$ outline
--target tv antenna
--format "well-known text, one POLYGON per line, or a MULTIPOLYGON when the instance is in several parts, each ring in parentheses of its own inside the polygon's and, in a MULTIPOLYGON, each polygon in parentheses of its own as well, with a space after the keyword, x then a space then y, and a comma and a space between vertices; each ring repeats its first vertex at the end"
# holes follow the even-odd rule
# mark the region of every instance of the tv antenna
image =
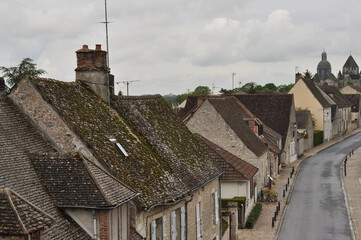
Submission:
POLYGON ((101 23, 104 23, 106 28, 106 41, 107 57, 107 65, 109 69, 109 42, 108 27, 108 23, 111 23, 108 21, 107 6, 107 2, 108 1, 104 0, 105 6, 105 21, 101 23))
POLYGON ((127 96, 129 96, 129 85, 134 82, 141 81, 139 80, 128 80, 130 81, 126 81, 116 82, 116 84, 122 83, 126 85, 127 87, 127 96))

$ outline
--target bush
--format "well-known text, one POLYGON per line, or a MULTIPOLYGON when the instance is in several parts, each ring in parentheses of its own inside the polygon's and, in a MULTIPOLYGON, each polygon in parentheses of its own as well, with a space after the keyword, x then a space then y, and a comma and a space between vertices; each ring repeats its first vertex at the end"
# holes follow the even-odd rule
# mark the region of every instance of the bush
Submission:
POLYGON ((315 130, 314 133, 314 146, 316 146, 322 143, 323 143, 323 131, 319 130, 315 130))
POLYGON ((246 222, 246 223, 245 227, 249 229, 252 229, 254 225, 254 224, 257 220, 260 215, 262 208, 262 204, 259 203, 258 202, 252 210, 246 222))

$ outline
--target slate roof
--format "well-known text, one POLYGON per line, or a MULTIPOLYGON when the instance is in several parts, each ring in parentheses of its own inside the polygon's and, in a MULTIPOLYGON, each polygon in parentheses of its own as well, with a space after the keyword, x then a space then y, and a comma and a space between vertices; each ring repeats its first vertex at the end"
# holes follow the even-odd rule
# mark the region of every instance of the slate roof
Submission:
POLYGON ((324 108, 328 108, 332 106, 328 103, 328 102, 323 96, 322 94, 317 87, 313 81, 309 79, 302 79, 308 88, 317 100, 324 108))
POLYGON ((44 233, 45 239, 91 239, 91 237, 84 231, 72 220, 68 217, 54 205, 52 200, 47 192, 43 187, 31 164, 30 160, 26 152, 48 152, 55 151, 49 143, 45 139, 32 125, 29 121, 8 97, 0 97, 0 181, 0 186, 10 188, 25 199, 33 204, 54 218, 54 221, 50 227, 46 227, 44 233))
POLYGON ((115 101, 119 106, 118 110, 136 129, 150 144, 153 150, 167 162, 168 162, 176 174, 180 177, 182 181, 191 191, 201 186, 206 182, 220 175, 221 171, 215 163, 215 161, 200 145, 195 137, 172 110, 168 106, 164 99, 159 95, 153 96, 144 96, 136 97, 118 96, 115 101))
POLYGON ((293 95, 286 94, 282 95, 236 95, 237 99, 242 103, 257 117, 268 126, 281 135, 283 144, 284 145, 287 135, 290 122, 290 118, 293 100, 293 95))
POLYGON ((210 152, 218 156, 217 159, 218 164, 224 172, 222 176, 221 175, 221 180, 237 181, 241 181, 250 180, 258 172, 258 168, 225 150, 207 139, 203 137, 199 134, 194 134, 200 141, 205 148, 210 152))
MULTIPOLYGON (((122 110, 118 106, 118 111, 112 107, 118 104, 108 107, 86 84, 79 82, 63 82, 50 79, 32 78, 30 80, 45 100, 50 103, 53 107, 87 145, 94 154, 120 181, 142 195, 137 198, 137 205, 146 210, 154 206, 171 203, 184 198, 191 191, 189 183, 183 179, 195 179, 191 186, 197 185, 212 176, 213 177, 219 173, 212 165, 206 166, 210 162, 202 149, 197 145, 191 145, 194 141, 190 132, 184 132, 185 126, 177 124, 170 136, 169 131, 165 134, 153 135, 157 137, 166 136, 168 141, 179 142, 178 136, 188 148, 183 148, 183 151, 176 149, 168 154, 168 149, 173 150, 164 139, 150 139, 145 130, 137 132, 136 127, 142 130, 144 126, 154 127, 149 123, 157 123, 156 117, 161 118, 169 112, 157 112, 163 109, 166 103, 158 107, 151 103, 147 111, 154 111, 154 115, 146 116, 141 111, 144 107, 140 101, 134 103, 134 110, 140 111, 132 114, 126 109, 127 103, 122 110), (140 114, 141 119, 146 119, 151 122, 145 122, 136 123, 133 117, 138 117, 134 114, 140 114), (113 139, 124 148, 128 156, 122 153, 116 144, 109 139, 113 139), (162 146, 154 146, 153 143, 160 141, 164 141, 162 146), (174 167, 180 158, 183 162, 179 163, 179 168, 174 167), (188 174, 195 170, 200 171, 192 176, 188 174), (181 168, 187 171, 179 172, 181 168), (174 159, 172 154, 177 154, 174 159)), ((171 129, 173 122, 167 122, 167 127, 171 129)), ((179 121, 172 112, 172 116, 179 121)), ((119 105, 123 101, 117 101, 119 105)))
POLYGON ((20 197, 19 195, 7 188, 0 188, 0 236, 12 236, 23 235, 37 231, 44 228, 49 225, 54 221, 51 216, 50 216, 26 200, 20 197))
POLYGON ((325 85, 320 86, 320 87, 324 93, 325 92, 329 97, 331 97, 334 102, 340 107, 351 107, 351 104, 345 96, 339 91, 337 87, 333 86, 325 85))
POLYGON ((310 114, 311 114, 309 110, 297 110, 296 113, 297 128, 300 129, 307 129, 308 127, 309 122, 308 122, 310 118, 310 114))
POLYGON ((96 166, 83 158, 78 154, 61 154, 55 153, 53 154, 30 154, 30 158, 33 164, 34 168, 58 207, 70 207, 97 208, 116 207, 138 195, 130 190, 112 177, 96 166), (103 188, 97 184, 108 186, 103 188))
POLYGON ((343 67, 343 68, 347 68, 354 67, 358 68, 358 66, 356 62, 352 56, 351 54, 346 61, 343 67))
POLYGON ((200 103, 204 101, 202 100, 206 97, 204 96, 188 96, 187 98, 185 107, 179 110, 177 114, 178 114, 179 118, 182 119, 192 111, 195 107, 199 106, 200 103))
POLYGON ((352 104, 351 111, 354 112, 359 112, 360 106, 360 94, 343 94, 350 102, 352 104))
MULTIPOLYGON (((243 120, 244 118, 248 116, 239 104, 236 98, 232 97, 224 97, 222 98, 209 98, 208 100, 225 121, 230 127, 250 150, 258 156, 261 156, 268 149, 265 145, 255 134, 243 120)), ((246 96, 244 95, 238 95, 241 96, 246 96)), ((271 94, 267 96, 272 96, 271 94)))

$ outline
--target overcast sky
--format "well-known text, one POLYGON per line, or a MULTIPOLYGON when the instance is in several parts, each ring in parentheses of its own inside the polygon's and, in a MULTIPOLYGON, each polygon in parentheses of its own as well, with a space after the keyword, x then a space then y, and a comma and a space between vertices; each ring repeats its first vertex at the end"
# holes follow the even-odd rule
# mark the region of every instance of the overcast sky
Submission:
MULTIPOLYGON (((361 65, 361 13, 361 2, 354 0, 332 0, 328 1, 314 0, 293 1, 287 0, 136 0, 107 0, 109 27, 110 67, 116 81, 141 80, 130 85, 130 95, 155 94, 178 94, 193 90, 198 86, 215 86, 217 92, 222 88, 230 89, 232 85, 232 72, 236 73, 235 86, 253 81, 261 85, 272 82, 276 85, 293 83, 296 65, 301 73, 308 69, 314 74, 322 52, 325 48, 335 76, 340 71, 351 51, 357 63, 361 65)), ((46 77, 64 81, 74 81, 76 64, 75 51, 87 43, 92 50, 98 42, 105 48, 105 25, 98 22, 104 21, 104 0, 0 0, 1 17, 0 66, 16 66, 24 57, 31 57, 43 69, 47 71, 46 77)), ((118 84, 117 90, 127 91, 124 84, 118 84)))

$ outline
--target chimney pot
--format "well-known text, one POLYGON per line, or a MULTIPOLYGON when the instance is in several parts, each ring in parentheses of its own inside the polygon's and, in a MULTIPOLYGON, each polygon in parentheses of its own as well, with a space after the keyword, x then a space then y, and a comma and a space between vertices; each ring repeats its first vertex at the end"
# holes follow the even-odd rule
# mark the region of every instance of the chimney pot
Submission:
POLYGON ((83 49, 88 49, 88 45, 86 45, 84 44, 82 48, 83 49))
POLYGON ((96 44, 96 49, 94 50, 99 50, 97 51, 101 50, 101 44, 96 44))

